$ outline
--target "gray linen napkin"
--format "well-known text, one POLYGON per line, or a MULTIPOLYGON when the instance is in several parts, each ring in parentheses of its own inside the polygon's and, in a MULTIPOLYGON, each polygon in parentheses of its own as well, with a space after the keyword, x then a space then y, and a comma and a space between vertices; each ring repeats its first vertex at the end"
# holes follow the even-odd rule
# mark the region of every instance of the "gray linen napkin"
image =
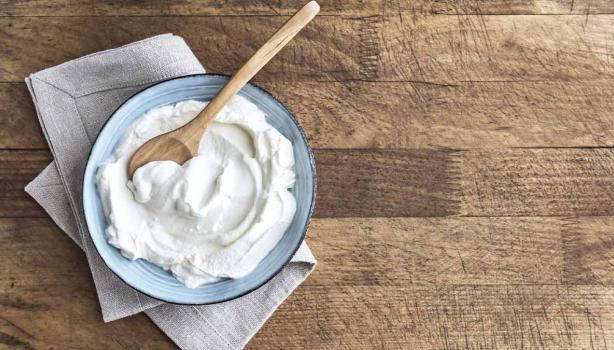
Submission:
POLYGON ((41 125, 54 159, 26 188, 27 192, 43 207, 60 228, 70 236, 85 252, 91 269, 105 322, 144 312, 182 349, 237 349, 243 347, 281 303, 314 269, 316 260, 304 242, 291 261, 278 275, 258 290, 235 300, 209 306, 187 306, 167 304, 144 295, 128 286, 109 270, 97 252, 87 230, 82 210, 82 176, 90 149, 100 128, 113 111, 132 94, 153 83, 174 77, 205 72, 202 67, 182 38, 169 34, 164 34, 117 48, 85 56, 33 74, 25 80, 32 96, 41 125))

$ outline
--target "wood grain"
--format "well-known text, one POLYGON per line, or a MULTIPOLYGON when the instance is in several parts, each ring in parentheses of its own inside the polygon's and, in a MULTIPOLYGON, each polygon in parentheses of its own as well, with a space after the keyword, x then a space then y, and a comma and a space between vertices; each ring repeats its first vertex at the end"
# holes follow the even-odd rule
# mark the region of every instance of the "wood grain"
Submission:
MULTIPOLYGON (((127 2, 82 0, 66 2, 59 0, 20 0, 0 3, 0 16, 143 16, 164 15, 191 16, 234 15, 238 16, 255 15, 290 15, 306 2, 302 0, 267 1, 241 1, 237 0, 225 1, 206 0, 197 2, 186 0, 167 2, 157 0, 144 2, 132 1, 127 2)), ((323 15, 364 16, 413 12, 429 14, 589 14, 614 13, 614 5, 606 0, 559 0, 555 1, 539 0, 515 0, 511 1, 499 0, 480 1, 476 0, 441 0, 437 1, 423 0, 374 0, 357 2, 348 0, 320 0, 323 15)))
MULTIPOLYGON (((46 17, 0 17, 0 34, 3 38, 3 47, 0 51, 0 81, 23 81, 23 77, 35 71, 93 52, 115 47, 158 34, 171 32, 184 37, 196 55, 211 72, 233 73, 265 42, 272 33, 284 23, 287 17, 267 16, 245 17, 170 17, 76 17, 56 18, 46 17)), ((259 74, 259 78, 286 77, 280 81, 314 79, 334 80, 359 74, 358 59, 354 29, 361 22, 348 20, 323 17, 316 19, 259 74), (334 27, 341 23, 346 23, 340 27, 334 27)))
MULTIPOLYGON (((150 1, 146 3, 135 1, 124 2, 83 0, 67 2, 55 0, 34 0, 3 3, 0 4, 0 16, 157 16, 162 15, 185 16, 233 16, 266 15, 272 16, 291 15, 306 3, 306 0, 272 1, 248 1, 234 0, 218 1, 214 0, 194 1, 185 0, 168 2, 158 0, 150 1)), ((380 14, 392 5, 380 0, 374 1, 357 2, 346 0, 326 0, 317 2, 322 6, 322 15, 361 15, 380 14)), ((398 11, 398 5, 390 9, 398 11)))
POLYGON ((25 193, 24 188, 39 172, 43 170, 52 159, 48 151, 14 151, 0 150, 0 217, 40 217, 46 215, 36 202, 25 193))
POLYGON ((0 83, 0 126, 0 149, 38 149, 47 147, 40 125, 37 118, 31 98, 24 83, 0 83))
POLYGON ((317 150, 316 155, 319 184, 316 217, 376 216, 442 216, 456 214, 467 216, 544 216, 577 215, 614 215, 614 208, 611 204, 614 192, 614 149, 557 149, 520 149, 448 151, 412 150, 317 150))
POLYGON ((499 218, 485 217, 475 218, 450 217, 446 218, 369 218, 315 219, 310 227, 307 240, 320 262, 315 277, 306 281, 306 286, 346 287, 375 286, 486 285, 553 284, 614 285, 614 275, 610 263, 614 256, 614 238, 609 231, 614 222, 613 217, 552 217, 548 218, 510 217, 499 218))
POLYGON ((378 80, 407 80, 452 83, 458 81, 585 81, 612 77, 613 70, 609 40, 614 30, 614 22, 609 15, 583 16, 485 16, 473 16, 383 17, 381 26, 377 26, 377 41, 369 49, 375 56, 374 74, 378 80))
MULTIPOLYGON (((367 217, 390 216, 438 217, 451 215, 474 216, 509 216, 614 215, 614 208, 611 204, 614 193, 614 148, 556 148, 552 149, 492 149, 459 151, 419 149, 356 149, 350 150, 316 149, 315 154, 318 177, 318 193, 315 217, 367 217)), ((48 151, 32 151, 0 151, 0 186, 6 190, 0 193, 0 217, 40 217, 46 215, 22 189, 51 159, 48 151)))
POLYGON ((85 256, 75 244, 49 219, 19 219, 15 220, 0 220, 0 252, 3 262, 0 266, 0 349, 111 349, 142 348, 170 349, 175 348, 166 337, 146 316, 142 314, 109 323, 103 324, 95 290, 85 256))
POLYGON ((315 213, 316 217, 381 216, 441 216, 452 215, 458 211, 459 199, 456 183, 457 172, 452 153, 446 151, 428 150, 316 150, 316 164, 318 175, 318 193, 315 213))
MULTIPOLYGON (((353 18, 323 16, 318 18, 268 66, 259 75, 259 81, 407 81, 451 84, 461 81, 580 81, 611 80, 614 75, 609 41, 614 33, 614 15, 593 15, 589 20, 583 15, 515 16, 486 15, 482 16, 377 16, 353 18)), ((64 17, 0 17, 0 34, 4 38, 0 58, 0 81, 22 81, 27 74, 89 53, 118 46, 159 33, 171 32, 183 36, 201 61, 213 72, 234 72, 286 18, 267 16, 229 17, 170 17, 64 17)))
MULTIPOLYGON (((315 148, 319 183, 316 213, 306 240, 320 262, 314 273, 283 303, 247 347, 251 349, 525 349, 605 349, 614 342, 614 237, 614 174, 614 67, 613 63, 614 3, 606 0, 440 0, 382 0, 370 1, 322 0, 322 14, 255 79, 295 112, 315 148)), ((156 34, 170 32, 183 36, 210 72, 233 73, 303 1, 118 1, 0 0, 0 299, 0 348, 42 349, 175 348, 143 314, 103 325, 93 283, 83 254, 21 189, 51 160, 22 78, 28 74, 93 52, 121 45, 156 34)))
MULTIPOLYGON (((614 83, 600 80, 591 82, 467 82, 444 86, 431 84, 398 82, 266 82, 261 84, 291 109, 305 130, 312 146, 318 148, 449 148, 454 149, 524 147, 588 147, 614 145, 614 83)), ((0 83, 0 148, 38 149, 47 147, 24 83, 0 83)))
MULTIPOLYGON (((597 344, 612 340, 614 295, 610 287, 614 281, 609 263, 614 255, 614 244, 609 229, 614 223, 614 217, 586 218, 398 218, 314 219, 307 240, 320 261, 317 270, 280 308, 250 344, 251 348, 371 348, 381 346, 388 348, 446 348, 463 347, 469 342, 469 348, 507 348, 536 347, 583 348, 592 341, 597 344), (568 263, 580 262, 580 269, 567 269, 568 263), (570 244, 567 235, 575 235, 576 244, 570 244), (578 278, 578 270, 586 271, 586 277, 578 278)), ((93 349, 134 347, 169 348, 171 343, 142 315, 101 325, 97 299, 85 258, 77 246, 48 219, 0 219, 0 254, 5 257, 0 268, 0 333, 0 344, 11 342, 34 348, 82 348, 84 343, 93 349)))
POLYGON ((611 204, 614 192, 614 149, 566 149, 527 149, 475 151, 462 152, 459 157, 460 179, 463 195, 461 214, 471 216, 547 216, 570 215, 609 215, 614 212, 614 208, 611 204))
MULTIPOLYGON (((419 7, 412 6, 413 9, 428 9, 431 13, 444 14, 468 14, 481 15, 485 14, 506 15, 510 14, 525 15, 554 14, 606 14, 614 12, 614 4, 606 0, 600 1, 554 0, 513 0, 509 1, 503 0, 482 1, 478 0, 453 0, 451 1, 425 1, 426 4, 419 7)), ((417 2, 411 1, 400 1, 400 3, 412 4, 417 2)))
POLYGON ((587 82, 465 82, 449 85, 397 82, 335 82, 329 83, 313 82, 275 83, 263 82, 263 86, 270 90, 294 112, 305 129, 314 148, 441 148, 462 149, 473 148, 614 146, 614 84, 608 81, 587 82))
MULTIPOLYGON (((349 152, 337 150, 316 150, 316 158, 318 173, 318 196, 315 217, 364 216, 441 216, 455 214, 459 208, 457 188, 451 181, 457 170, 449 152, 432 150, 383 150, 379 151, 361 150, 349 152)), ((50 154, 42 149, 31 151, 0 151, 0 170, 4 168, 4 174, 0 179, 0 185, 11 190, 0 193, 0 217, 46 217, 44 211, 23 191, 23 187, 35 177, 51 160, 50 154)))
POLYGON ((391 349, 607 349, 614 339, 613 315, 610 310, 614 302, 614 294, 610 288, 594 286, 521 285, 515 286, 474 286, 398 287, 361 287, 345 286, 332 288, 309 286, 300 286, 277 311, 254 338, 248 348, 319 349, 371 349, 376 348, 391 349))

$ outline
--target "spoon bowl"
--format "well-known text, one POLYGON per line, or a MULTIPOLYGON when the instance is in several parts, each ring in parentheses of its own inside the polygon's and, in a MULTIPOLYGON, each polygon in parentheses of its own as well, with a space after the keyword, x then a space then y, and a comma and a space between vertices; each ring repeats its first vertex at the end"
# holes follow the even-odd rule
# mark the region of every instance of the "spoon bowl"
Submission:
POLYGON ((316 16, 320 9, 317 1, 310 1, 297 12, 274 34, 270 37, 266 43, 255 52, 252 56, 225 85, 202 111, 193 119, 182 127, 148 141, 134 153, 128 165, 128 174, 130 178, 139 167, 152 161, 161 160, 169 160, 182 164, 198 152, 200 140, 206 129, 226 103, 305 26, 316 16))

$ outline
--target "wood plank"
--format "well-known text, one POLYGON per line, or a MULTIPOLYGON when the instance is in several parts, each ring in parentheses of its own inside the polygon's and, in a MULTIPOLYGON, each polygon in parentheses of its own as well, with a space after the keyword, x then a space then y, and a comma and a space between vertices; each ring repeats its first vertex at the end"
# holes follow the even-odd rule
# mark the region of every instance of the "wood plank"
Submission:
MULTIPOLYGON (((551 0, 513 0, 509 1, 503 0, 482 1, 478 0, 452 0, 448 1, 428 1, 421 7, 426 7, 431 13, 444 14, 473 14, 477 15, 492 14, 501 14, 505 15, 512 14, 522 15, 541 14, 607 14, 613 12, 614 6, 611 1, 603 0, 599 1, 551 0)), ((416 3, 413 1, 406 1, 409 4, 416 3)))
POLYGON ((481 150, 461 152, 457 159, 460 170, 459 182, 462 189, 461 215, 478 216, 510 216, 611 215, 614 211, 612 200, 614 196, 614 149, 525 149, 503 150, 481 150))
MULTIPOLYGON (((271 16, 290 15, 297 11, 305 2, 301 0, 269 1, 247 1, 235 0, 217 1, 213 0, 195 1, 184 0, 168 2, 158 0, 134 2, 123 2, 82 0, 66 2, 59 0, 27 0, 23 1, 0 3, 0 16, 158 16, 162 15, 185 16, 212 16, 216 15, 227 16, 267 15, 271 16)), ((321 10, 319 15, 351 15, 358 16, 363 15, 380 14, 388 7, 384 0, 374 1, 358 2, 346 0, 320 0, 321 10)), ((398 12, 398 5, 393 9, 398 12)))
POLYGON ((85 257, 78 247, 48 219, 16 219, 11 220, 0 220, 0 254, 3 262, 0 267, 0 348, 31 349, 83 349, 138 348, 175 349, 169 339, 143 314, 104 324, 101 315, 97 297, 85 257))
MULTIPOLYGON (((449 182, 452 175, 448 169, 456 170, 447 152, 423 150, 393 151, 362 151, 322 150, 315 152, 318 170, 319 194, 315 216, 326 217, 367 215, 368 216, 439 216, 450 215, 458 211, 458 199, 450 197, 454 190, 449 182), (403 172, 402 176, 387 177, 392 172, 403 172), (365 200, 369 203, 366 207, 365 200)), ((22 190, 51 160, 50 152, 42 150, 34 151, 0 151, 0 186, 9 190, 0 193, 0 217, 45 217, 46 213, 22 190)))
MULTIPOLYGON (((333 288, 337 286, 391 286, 402 287, 414 284, 419 286, 440 285, 493 285, 550 284, 614 286, 614 272, 610 266, 614 255, 614 240, 610 229, 614 223, 614 217, 538 217, 476 218, 448 217, 439 218, 314 218, 307 236, 310 247, 321 263, 315 278, 310 279, 306 285, 333 288)), ((28 283, 58 273, 46 269, 59 270, 65 265, 64 259, 74 260, 72 255, 64 256, 65 241, 55 242, 61 232, 50 219, 0 218, 0 235, 4 234, 3 243, 4 255, 8 261, 4 267, 4 282, 11 284, 11 264, 23 263, 22 257, 27 256, 28 262, 21 269, 28 283), (42 249, 51 249, 50 256, 39 254, 42 249)), ((71 267, 67 278, 73 278, 71 267)), ((45 283, 60 283, 52 279, 45 283)))
POLYGON ((402 216, 446 216, 458 212, 459 200, 456 183, 457 171, 451 152, 432 150, 419 150, 315 150, 318 176, 318 191, 316 208, 314 215, 318 217, 402 216))
MULTIPOLYGON (((449 84, 460 81, 580 81, 611 80, 614 75, 609 41, 614 33, 614 15, 593 15, 504 16, 496 15, 472 16, 415 16, 402 14, 398 16, 377 16, 354 18, 327 16, 318 17, 258 75, 258 81, 340 81, 357 80, 380 81, 422 81, 449 84)), ((212 72, 234 72, 285 18, 273 16, 221 17, 171 17, 0 17, 0 34, 3 38, 0 53, 0 81, 22 81, 27 74, 93 52, 118 46, 159 33, 172 32, 184 37, 196 54, 212 72)))
POLYGON ((0 83, 0 126, 0 148, 23 149, 38 149, 47 147, 31 98, 27 90, 25 83, 0 83))
POLYGON ((611 262, 614 257, 614 238, 611 234, 611 228, 614 223, 614 217, 562 217, 539 218, 518 217, 496 218, 472 218, 448 217, 444 218, 370 218, 314 219, 310 227, 307 238, 311 248, 321 263, 315 276, 307 281, 308 286, 347 287, 374 286, 445 285, 528 284, 582 284, 613 285, 614 279, 611 262))
POLYGON ((52 158, 49 152, 44 150, 34 151, 14 151, 0 150, 0 217, 45 217, 46 215, 42 209, 24 190, 25 186, 32 180, 51 162, 52 158))
POLYGON ((442 216, 456 214, 467 216, 519 216, 614 215, 614 208, 611 204, 614 197, 614 149, 528 149, 472 150, 453 152, 442 150, 316 150, 319 186, 315 216, 321 217, 388 216, 442 216))
POLYGON ((292 82, 266 82, 262 84, 285 103, 297 115, 314 148, 447 148, 456 149, 526 147, 560 147, 609 146, 614 144, 614 82, 597 80, 590 82, 465 82, 449 85, 397 82, 292 82))
MULTIPOLYGON (((312 146, 316 148, 450 148, 562 147, 609 146, 614 144, 614 86, 611 81, 600 80, 591 82, 467 82, 444 86, 432 84, 397 82, 266 82, 260 84, 276 96, 293 111, 305 129, 312 146)), ((0 148, 38 149, 46 147, 25 83, 0 83, 0 148)))
MULTIPOLYGON (((404 217, 436 217, 453 215, 472 216, 513 216, 614 215, 614 208, 611 204, 614 197, 614 148, 560 148, 556 149, 492 149, 459 151, 418 149, 352 149, 348 150, 315 149, 318 174, 318 196, 314 217, 377 217, 381 216, 404 217)), ((51 160, 48 151, 33 151, 0 151, 0 188, 7 189, 0 194, 0 217, 40 217, 46 215, 22 189, 51 160)))
POLYGON ((605 78, 609 79, 614 75, 611 46, 608 42, 614 31, 614 17, 607 15, 583 16, 496 16, 485 15, 481 16, 470 16, 384 17, 383 22, 372 25, 377 34, 364 50, 369 53, 370 66, 363 68, 363 75, 371 75, 373 80, 409 80, 448 83, 459 81, 563 81, 572 82, 580 80, 586 81, 605 78))
MULTIPOLYGON (((144 16, 167 15, 188 16, 235 15, 239 16, 252 15, 290 15, 305 2, 300 0, 270 1, 221 1, 208 0, 196 2, 187 0, 168 2, 156 0, 136 3, 126 2, 81 0, 67 2, 59 0, 20 0, 0 3, 0 16, 144 16)), ((345 0, 319 0, 322 15, 366 16, 370 15, 393 14, 400 12, 433 13, 440 14, 596 14, 614 12, 614 5, 606 0, 559 0, 555 1, 537 0, 516 0, 510 1, 500 0, 480 1, 476 0, 466 1, 452 0, 436 1, 420 0, 368 1, 360 2, 345 0)))
POLYGON ((350 286, 330 287, 300 286, 271 317, 249 345, 248 349, 272 348, 295 349, 371 349, 375 348, 398 349, 528 349, 538 348, 553 349, 607 349, 614 339, 614 316, 611 310, 614 305, 614 292, 609 287, 589 286, 524 285, 508 286, 441 286, 419 287, 410 285, 403 287, 356 287, 350 286))
MULTIPOLYGON (((614 223, 614 217, 555 218, 493 218, 315 219, 306 238, 319 262, 317 269, 278 310, 250 343, 251 348, 300 348, 371 348, 381 346, 392 348, 547 348, 585 348, 592 341, 596 349, 614 340, 614 314, 610 311, 614 305, 613 275, 609 266, 614 250, 609 229, 614 223)), ((50 219, 18 219, 0 219, 0 254, 4 257, 0 269, 0 333, 0 342, 9 340, 38 347, 82 348, 85 344, 93 349, 138 346, 165 348, 171 344, 143 315, 102 325, 94 289, 84 256, 74 243, 60 231, 50 219)))
MULTIPOLYGON (((0 17, 0 81, 22 81, 25 76, 33 72, 94 52, 115 47, 158 34, 171 32, 184 37, 197 56, 211 72, 234 73, 287 18, 275 16, 231 17, 171 17, 164 17, 13 17, 0 17)), ((318 17, 258 74, 262 78, 281 77, 285 80, 315 79, 334 80, 359 75, 358 48, 354 47, 360 21, 318 17)))

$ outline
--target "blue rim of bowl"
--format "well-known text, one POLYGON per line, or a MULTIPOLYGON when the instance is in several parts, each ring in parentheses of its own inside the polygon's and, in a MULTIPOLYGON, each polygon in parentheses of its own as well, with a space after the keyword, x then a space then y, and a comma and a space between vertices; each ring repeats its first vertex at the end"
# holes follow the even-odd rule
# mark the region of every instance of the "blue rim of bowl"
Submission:
MULTIPOLYGON (((285 110, 299 131, 301 136, 307 147, 310 165, 313 173, 312 199, 309 207, 309 211, 299 243, 293 250, 292 254, 289 257, 283 264, 260 284, 252 288, 237 294, 237 295, 216 301, 203 303, 181 303, 168 301, 152 295, 128 282, 112 269, 94 241, 94 246, 104 262, 114 274, 131 288, 152 298, 166 303, 178 305, 210 305, 230 301, 246 295, 258 289, 266 284, 281 272, 290 262, 302 244, 306 236, 311 220, 314 211, 317 191, 317 176, 314 155, 305 133, 303 129, 294 115, 288 107, 267 90, 253 83, 249 82, 247 84, 259 90, 267 95, 271 98, 285 110)), ((116 113, 120 109, 128 102, 145 91, 157 85, 170 81, 192 77, 223 77, 230 80, 231 75, 216 73, 202 73, 200 74, 193 74, 176 77, 157 82, 137 92, 129 97, 112 112, 102 126, 95 139, 89 152, 83 175, 83 182, 82 187, 85 188, 85 174, 87 170, 93 149, 100 135, 107 126, 108 123, 116 113)), ((91 235, 89 228, 89 222, 85 213, 85 201, 82 201, 85 219, 89 235, 91 235)))

